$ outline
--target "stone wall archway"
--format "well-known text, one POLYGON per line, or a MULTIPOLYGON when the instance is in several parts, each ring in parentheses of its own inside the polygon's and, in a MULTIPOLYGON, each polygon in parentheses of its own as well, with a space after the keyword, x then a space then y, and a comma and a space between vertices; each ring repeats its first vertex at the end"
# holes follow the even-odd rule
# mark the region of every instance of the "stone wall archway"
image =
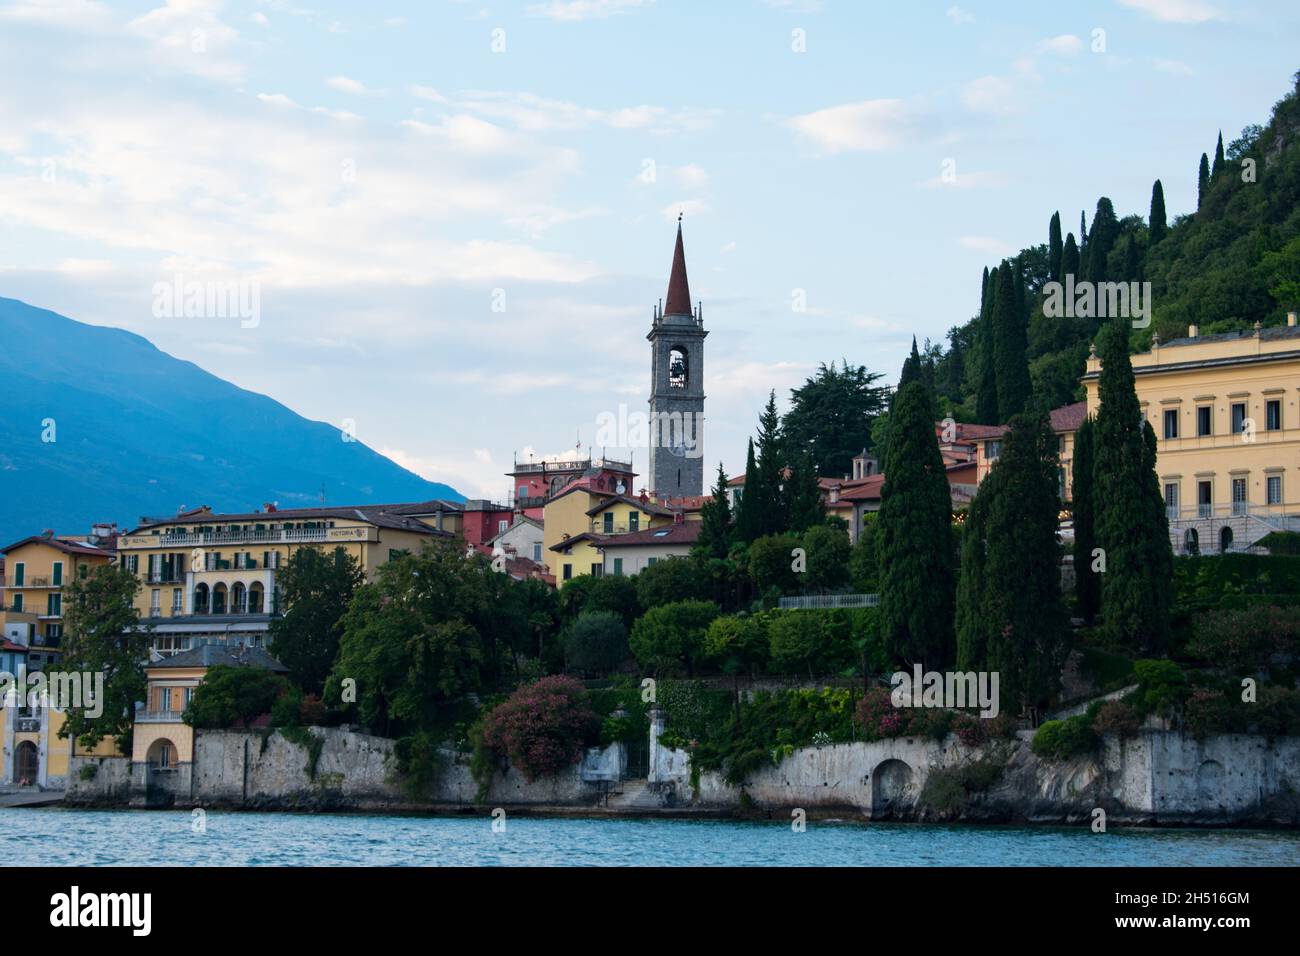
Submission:
POLYGON ((871 776, 871 817, 875 819, 888 817, 909 804, 913 787, 914 774, 912 768, 902 760, 891 758, 880 762, 873 770, 871 776))

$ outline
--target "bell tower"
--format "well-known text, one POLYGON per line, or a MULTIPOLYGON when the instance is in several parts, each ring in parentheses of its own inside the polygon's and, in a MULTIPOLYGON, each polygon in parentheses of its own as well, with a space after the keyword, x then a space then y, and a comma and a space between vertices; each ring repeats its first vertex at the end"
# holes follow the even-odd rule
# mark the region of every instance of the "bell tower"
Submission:
POLYGON ((704 339, 708 335, 702 324, 702 306, 692 307, 685 263, 680 214, 666 300, 654 310, 652 328, 647 336, 652 352, 652 378, 649 406, 650 418, 649 489, 657 497, 699 496, 704 493, 703 446, 704 403, 703 380, 704 339))

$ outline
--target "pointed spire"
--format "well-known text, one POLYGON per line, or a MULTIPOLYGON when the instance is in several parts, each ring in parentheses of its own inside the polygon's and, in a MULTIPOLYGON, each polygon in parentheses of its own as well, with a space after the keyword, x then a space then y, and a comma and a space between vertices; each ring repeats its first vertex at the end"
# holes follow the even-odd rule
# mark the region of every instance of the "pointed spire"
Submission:
POLYGON ((662 315, 692 315, 691 300, 686 270, 681 225, 681 215, 679 212, 677 235, 666 300, 662 315))

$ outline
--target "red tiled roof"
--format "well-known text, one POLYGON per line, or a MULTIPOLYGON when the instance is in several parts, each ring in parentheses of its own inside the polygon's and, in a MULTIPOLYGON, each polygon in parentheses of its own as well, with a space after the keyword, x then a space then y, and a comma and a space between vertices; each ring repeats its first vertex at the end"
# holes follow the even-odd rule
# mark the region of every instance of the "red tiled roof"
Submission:
POLYGON ((607 536, 600 546, 605 549, 616 547, 662 544, 667 545, 687 545, 695 543, 703 526, 699 521, 687 521, 669 526, 607 536))
POLYGON ((1088 415, 1087 401, 1082 401, 1054 409, 1050 413, 1051 425, 1055 432, 1076 432, 1088 415))
POLYGON ((10 641, 5 638, 0 638, 0 650, 12 652, 20 652, 24 653, 28 652, 28 648, 10 641))

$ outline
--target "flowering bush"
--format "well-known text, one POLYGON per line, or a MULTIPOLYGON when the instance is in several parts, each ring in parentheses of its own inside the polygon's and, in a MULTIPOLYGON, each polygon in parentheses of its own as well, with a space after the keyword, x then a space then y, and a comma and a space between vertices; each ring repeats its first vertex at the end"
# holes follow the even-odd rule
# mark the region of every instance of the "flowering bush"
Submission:
POLYGON ((1106 702, 1100 706, 1093 720, 1093 731, 1099 735, 1113 734, 1122 738, 1135 735, 1141 727, 1141 718, 1136 709, 1130 705, 1120 700, 1106 702))
POLYGON ((587 692, 576 679, 552 675, 520 688, 484 718, 481 732, 483 745, 496 755, 505 757, 531 782, 542 776, 554 774, 579 761, 586 746, 596 741, 601 729, 601 721, 591 706, 587 692))
POLYGON ((1197 618, 1187 650, 1195 656, 1218 665, 1237 670, 1267 666, 1274 654, 1294 654, 1300 646, 1300 607, 1285 607, 1256 604, 1240 609, 1210 611, 1197 618))

